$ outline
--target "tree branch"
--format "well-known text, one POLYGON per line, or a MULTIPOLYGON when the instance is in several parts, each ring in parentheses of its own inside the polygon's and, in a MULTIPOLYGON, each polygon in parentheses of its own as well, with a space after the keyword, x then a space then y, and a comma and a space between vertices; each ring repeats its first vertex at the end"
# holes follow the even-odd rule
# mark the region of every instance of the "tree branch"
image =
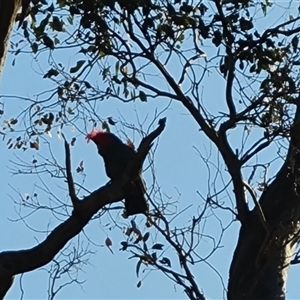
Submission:
POLYGON ((72 202, 74 210, 76 210, 78 206, 79 200, 76 194, 73 177, 72 175, 71 166, 71 160, 70 147, 63 134, 65 150, 65 156, 66 174, 68 187, 69 193, 70 198, 72 202))
POLYGON ((226 51, 228 59, 228 72, 226 88, 226 100, 229 111, 230 119, 231 119, 235 120, 236 116, 236 109, 233 101, 232 94, 232 88, 235 75, 234 73, 235 69, 235 63, 234 54, 233 54, 231 49, 232 45, 232 34, 229 30, 227 26, 228 26, 228 22, 223 12, 222 7, 221 1, 217 0, 214 0, 215 4, 222 22, 223 30, 223 34, 226 45, 226 51))
POLYGON ((21 0, 12 0, 8 1, 4 0, 0 0, 0 42, 1 40, 0 47, 0 77, 2 72, 8 47, 9 37, 10 39, 10 34, 14 24, 16 15, 17 15, 17 12, 21 6, 21 0))
POLYGON ((95 213, 108 204, 120 201, 124 197, 122 188, 140 169, 151 147, 153 141, 161 134, 165 127, 166 119, 159 120, 159 126, 151 133, 143 139, 138 148, 137 154, 133 162, 127 168, 122 178, 113 183, 104 186, 93 192, 78 202, 70 217, 64 222, 57 226, 48 236, 45 240, 38 245, 30 249, 15 251, 7 251, 0 253, 0 279, 2 279, 0 283, 0 299, 4 297, 10 286, 4 286, 2 282, 7 281, 11 281, 14 275, 34 270, 49 263, 61 249, 65 246, 68 241, 81 232, 81 231, 90 220, 95 213))
POLYGON ((268 224, 261 206, 253 190, 249 184, 245 181, 243 181, 245 188, 247 189, 251 196, 255 205, 258 210, 259 216, 261 220, 261 222, 267 234, 270 234, 271 230, 270 226, 268 224))

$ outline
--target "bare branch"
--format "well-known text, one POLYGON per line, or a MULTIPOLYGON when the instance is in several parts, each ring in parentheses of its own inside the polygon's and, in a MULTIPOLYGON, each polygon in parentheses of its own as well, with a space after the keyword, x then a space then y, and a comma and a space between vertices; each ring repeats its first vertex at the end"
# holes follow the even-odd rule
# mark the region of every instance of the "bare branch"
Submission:
POLYGON ((69 218, 54 229, 42 243, 30 249, 15 251, 7 251, 0 253, 0 297, 3 298, 10 287, 10 284, 14 275, 34 270, 49 263, 61 249, 65 246, 68 241, 81 232, 81 231, 93 216, 97 212, 106 205, 112 203, 120 201, 124 198, 122 187, 132 178, 128 174, 136 174, 140 169, 151 147, 152 142, 161 134, 165 127, 166 119, 160 119, 158 128, 143 139, 139 147, 135 160, 130 164, 121 178, 115 182, 104 186, 93 192, 77 203, 76 209, 69 218), (8 282, 7 285, 2 283, 8 282))

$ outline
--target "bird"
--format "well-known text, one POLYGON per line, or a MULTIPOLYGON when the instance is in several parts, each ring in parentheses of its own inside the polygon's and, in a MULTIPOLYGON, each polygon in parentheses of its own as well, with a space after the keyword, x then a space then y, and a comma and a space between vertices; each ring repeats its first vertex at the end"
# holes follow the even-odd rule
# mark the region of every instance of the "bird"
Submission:
MULTIPOLYGON (((86 135, 87 142, 91 140, 96 144, 99 154, 104 160, 106 174, 110 178, 112 182, 121 178, 130 162, 135 158, 136 152, 130 144, 124 144, 115 134, 97 129, 94 129, 86 135)), ((148 205, 145 197, 146 189, 144 181, 140 174, 123 187, 125 202, 126 215, 129 216, 139 214, 146 214, 148 211, 148 205)))

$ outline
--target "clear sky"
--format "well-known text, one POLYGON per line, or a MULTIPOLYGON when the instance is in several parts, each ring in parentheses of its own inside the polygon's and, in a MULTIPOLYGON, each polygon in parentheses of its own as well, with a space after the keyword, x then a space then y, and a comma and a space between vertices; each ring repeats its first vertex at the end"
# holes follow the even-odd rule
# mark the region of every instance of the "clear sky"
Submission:
MULTIPOLYGON (((213 147, 198 129, 194 121, 180 104, 174 102, 169 106, 167 100, 155 99, 145 103, 137 102, 129 104, 120 103, 115 100, 106 100, 97 107, 97 112, 102 119, 112 116, 118 121, 122 116, 128 123, 137 124, 137 115, 140 120, 146 119, 145 127, 150 124, 157 110, 161 111, 167 108, 162 115, 167 117, 167 126, 159 140, 155 158, 156 176, 163 192, 174 201, 178 201, 178 210, 189 207, 176 221, 176 226, 184 226, 204 203, 197 192, 206 197, 208 193, 208 172, 197 150, 207 157, 211 151, 211 161, 223 172, 225 167, 222 161, 217 164, 218 155, 213 147)), ((86 282, 81 286, 74 284, 63 288, 56 298, 63 299, 176 299, 186 298, 183 291, 158 271, 147 268, 136 277, 136 259, 127 260, 130 254, 119 250, 121 241, 125 239, 123 229, 127 227, 130 221, 118 217, 117 227, 107 215, 102 218, 91 221, 80 236, 71 241, 67 251, 79 250, 88 248, 92 253, 86 256, 85 264, 78 266, 82 269, 78 279, 86 282), (108 236, 113 242, 113 255, 103 244, 108 236), (142 283, 140 288, 135 287, 140 279, 142 283)), ((22 217, 30 211, 19 206, 20 199, 18 193, 24 196, 36 193, 41 204, 46 206, 51 202, 45 190, 45 186, 62 201, 70 204, 67 195, 66 186, 63 180, 52 178, 46 174, 39 179, 36 175, 12 175, 19 167, 14 164, 19 158, 28 163, 34 159, 41 160, 40 154, 50 159, 47 143, 50 143, 53 154, 59 163, 63 163, 64 155, 63 143, 54 130, 51 137, 45 137, 38 152, 32 149, 26 151, 7 149, 7 137, 0 145, 1 158, 0 165, 3 177, 0 193, 0 228, 1 251, 31 248, 44 238, 60 221, 48 211, 42 208, 26 219, 26 224, 21 220, 17 221, 21 212, 22 217)), ((19 54, 13 67, 14 56, 9 53, 0 84, 0 96, 7 95, 0 100, 4 105, 4 114, 1 119, 15 117, 28 106, 27 102, 9 96, 28 96, 34 98, 37 94, 54 87, 51 82, 37 73, 41 70, 45 73, 49 69, 46 55, 39 58, 37 62, 30 54, 19 54)), ((225 232, 219 249, 205 262, 197 264, 192 268, 200 288, 209 299, 224 299, 230 263, 237 239, 239 226, 238 222, 233 222, 225 232)), ((69 140, 73 137, 78 138, 72 150, 72 161, 74 173, 80 162, 84 161, 84 174, 75 174, 75 180, 80 183, 84 180, 85 189, 92 191, 107 182, 102 161, 93 145, 85 142, 83 133, 71 127, 66 127, 62 130, 69 140)), ((7 299, 20 299, 23 290, 25 299, 44 299, 48 297, 49 279, 48 270, 54 266, 50 264, 41 269, 17 277, 14 285, 8 295, 7 299)), ((214 75, 204 80, 204 101, 212 111, 220 111, 224 106, 220 99, 224 99, 224 82, 214 75)), ((300 298, 298 277, 299 267, 295 266, 291 268, 287 298, 292 299, 300 298)), ((261 27, 266 28, 274 24, 280 17, 285 18, 280 8, 289 6, 289 2, 277 2, 269 19, 261 19, 261 27)), ((221 233, 220 222, 212 215, 202 225, 205 234, 213 236, 218 240, 221 233)), ((75 65, 79 54, 68 53, 64 49, 55 57, 68 67, 75 65)), ((203 235, 198 249, 200 256, 205 257, 213 247, 213 240, 203 235)), ((221 220, 224 228, 233 221, 230 211, 220 211, 217 215, 221 220)), ((178 263, 173 250, 165 242, 166 254, 170 258, 173 266, 178 269, 178 263)), ((140 141, 140 137, 130 129, 125 132, 136 144, 140 141)), ((156 237, 155 231, 150 229, 151 236, 149 243, 164 242, 160 236, 156 237)), ((147 231, 143 217, 138 217, 136 221, 142 231, 147 231)), ((144 173, 148 186, 153 181, 149 170, 144 173)), ((121 132, 122 128, 119 124, 111 129, 125 139, 121 132)), ((217 188, 221 188, 224 184, 218 176, 216 183, 217 188)), ((69 279, 66 275, 57 283, 57 287, 69 279)), ((266 160, 269 153, 265 152, 259 159, 266 160)), ((211 179, 218 171, 212 166, 211 179)), ((295 13, 296 9, 295 5, 290 7, 290 13, 295 13)), ((93 84, 100 82, 96 76, 92 80, 93 84)), ((224 182, 228 183, 228 177, 224 171, 224 182)), ((224 198, 225 204, 230 206, 230 200, 224 198)), ((204 49, 209 58, 211 49, 204 49)), ((61 221, 65 220, 65 216, 58 216, 61 221)), ((18 131, 11 135, 18 137, 18 131)), ((14 36, 14 41, 18 40, 18 36, 14 36)), ((232 143, 239 144, 238 139, 232 143)), ((176 73, 176 65, 172 71, 176 73)), ((83 191, 81 195, 88 193, 83 191)))

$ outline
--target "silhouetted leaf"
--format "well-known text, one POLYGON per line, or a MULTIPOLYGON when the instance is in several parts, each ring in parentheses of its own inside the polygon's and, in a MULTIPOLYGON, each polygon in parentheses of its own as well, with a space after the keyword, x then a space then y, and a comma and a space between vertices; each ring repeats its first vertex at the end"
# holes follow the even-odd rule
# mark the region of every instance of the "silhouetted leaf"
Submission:
POLYGON ((109 124, 113 126, 117 123, 118 122, 116 122, 111 118, 113 117, 108 117, 107 119, 109 124))
POLYGON ((163 250, 164 245, 163 244, 157 243, 158 244, 154 244, 152 247, 152 249, 157 250, 163 250))
POLYGON ((102 129, 108 132, 110 132, 110 129, 108 124, 105 120, 103 123, 102 121, 102 129))
POLYGON ((293 49, 294 52, 296 52, 298 48, 299 39, 297 35, 295 35, 292 40, 291 42, 293 49))
POLYGON ((122 248, 119 250, 125 251, 126 250, 128 246, 128 242, 124 241, 123 240, 120 244, 122 245, 122 248))
POLYGON ((141 264, 142 264, 142 260, 141 259, 137 262, 136 269, 136 273, 137 277, 139 277, 139 273, 141 264))
POLYGON ((48 35, 44 34, 43 37, 43 41, 46 47, 51 48, 49 49, 54 49, 54 43, 53 41, 48 35))
POLYGON ((165 257, 163 257, 159 262, 163 264, 169 266, 167 267, 171 267, 171 262, 169 258, 165 257))
POLYGON ((150 234, 148 231, 143 237, 143 241, 146 242, 150 236, 150 234))
POLYGON ((147 95, 142 91, 139 92, 139 97, 142 102, 147 102, 147 95))
POLYGON ((155 252, 154 251, 151 255, 152 258, 155 263, 157 259, 157 253, 155 252))
POLYGON ((77 60, 76 66, 75 66, 70 69, 70 73, 75 73, 84 65, 85 61, 86 60, 79 60, 78 62, 77 60))
POLYGON ((50 24, 51 28, 55 31, 61 32, 64 31, 63 26, 64 25, 63 21, 58 18, 57 16, 53 16, 52 22, 50 24))
POLYGON ((48 70, 47 73, 42 77, 45 78, 51 78, 53 76, 55 77, 59 75, 59 74, 58 70, 51 68, 53 69, 48 70))

